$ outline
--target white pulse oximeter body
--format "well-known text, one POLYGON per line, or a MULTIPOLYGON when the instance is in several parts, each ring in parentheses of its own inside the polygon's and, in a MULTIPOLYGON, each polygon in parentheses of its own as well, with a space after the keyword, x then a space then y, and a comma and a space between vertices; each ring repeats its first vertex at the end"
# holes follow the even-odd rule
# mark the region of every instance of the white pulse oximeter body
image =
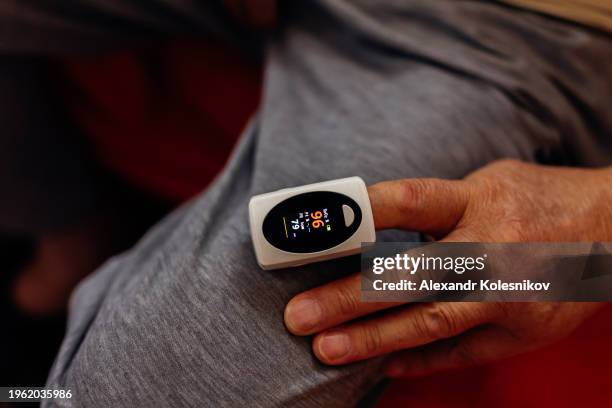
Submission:
POLYGON ((350 255, 361 252, 362 243, 376 241, 372 211, 366 185, 360 177, 347 178, 285 189, 252 197, 249 204, 249 214, 251 234, 257 260, 260 266, 267 270, 292 267, 350 255))

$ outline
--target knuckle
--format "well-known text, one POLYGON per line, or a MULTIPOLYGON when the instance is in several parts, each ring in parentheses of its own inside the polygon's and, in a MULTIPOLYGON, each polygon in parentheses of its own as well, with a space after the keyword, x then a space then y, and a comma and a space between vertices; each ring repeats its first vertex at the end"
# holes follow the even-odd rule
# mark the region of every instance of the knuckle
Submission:
POLYGON ((337 291, 336 304, 336 312, 343 316, 350 316, 354 314, 358 311, 360 305, 360 301, 357 294, 349 288, 344 286, 340 286, 337 291))
MULTIPOLYGON (((469 186, 461 180, 455 180, 451 181, 433 178, 421 178, 419 179, 405 179, 401 181, 399 185, 400 197, 397 204, 397 208, 401 213, 423 214, 430 210, 431 203, 438 199, 442 199, 442 197, 452 197, 457 195, 459 191, 465 192, 456 188, 460 185, 465 187, 469 186)), ((465 200, 451 200, 450 205, 462 205, 465 200)))
POLYGON ((401 182, 400 189, 401 198, 399 201, 399 211, 406 213, 410 213, 421 214, 428 210, 428 205, 432 202, 432 197, 441 196, 444 189, 450 188, 448 182, 444 180, 429 178, 417 178, 413 179, 406 179, 401 182))
POLYGON ((423 312, 418 314, 415 323, 415 330, 417 331, 418 335, 424 338, 433 340, 446 338, 452 336, 455 332, 457 325, 456 319, 449 309, 442 306, 436 303, 427 306, 423 312))
POLYGON ((415 208, 418 209, 422 206, 427 188, 425 183, 420 179, 405 179, 400 183, 401 195, 401 199, 399 203, 399 209, 404 212, 415 208))
POLYGON ((374 325, 363 327, 361 335, 363 351, 366 355, 374 355, 379 354, 383 346, 383 342, 381 332, 378 326, 374 325))

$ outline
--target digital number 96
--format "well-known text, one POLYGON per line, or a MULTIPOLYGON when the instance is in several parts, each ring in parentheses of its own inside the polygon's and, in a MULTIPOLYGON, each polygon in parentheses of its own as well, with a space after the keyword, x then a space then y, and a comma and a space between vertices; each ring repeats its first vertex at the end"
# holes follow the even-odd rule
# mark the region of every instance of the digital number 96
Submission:
POLYGON ((323 220, 320 219, 324 216, 323 215, 321 211, 317 211, 310 214, 313 220, 311 226, 316 229, 323 227, 325 224, 323 220))

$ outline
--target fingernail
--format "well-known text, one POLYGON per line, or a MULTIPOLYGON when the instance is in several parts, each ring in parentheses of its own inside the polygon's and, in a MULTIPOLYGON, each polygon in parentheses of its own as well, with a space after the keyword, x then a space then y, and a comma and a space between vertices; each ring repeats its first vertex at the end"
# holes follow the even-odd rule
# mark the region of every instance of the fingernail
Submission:
POLYGON ((402 362, 395 361, 390 363, 385 367, 384 372, 386 376, 393 378, 401 376, 405 373, 406 369, 406 365, 402 362))
POLYGON ((319 324, 322 318, 322 311, 318 302, 313 299, 302 299, 288 304, 285 316, 286 324, 291 332, 300 333, 306 333, 316 328, 319 324))
POLYGON ((319 354, 327 361, 332 362, 343 358, 350 353, 351 347, 349 336, 343 333, 331 334, 323 335, 318 344, 319 354))

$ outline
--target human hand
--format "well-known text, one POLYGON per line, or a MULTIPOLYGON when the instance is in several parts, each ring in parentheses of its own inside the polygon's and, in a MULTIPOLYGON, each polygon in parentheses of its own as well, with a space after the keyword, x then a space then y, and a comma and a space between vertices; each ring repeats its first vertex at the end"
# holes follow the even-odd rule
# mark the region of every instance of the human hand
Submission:
MULTIPOLYGON (((436 371, 489 362, 539 347, 566 336, 601 306, 596 303, 446 303, 442 302, 410 304, 386 303, 361 303, 360 298, 361 282, 357 274, 299 294, 290 301, 285 310, 285 321, 289 330, 295 335, 314 335, 313 350, 318 359, 329 365, 344 364, 394 352, 386 366, 385 372, 391 377, 406 377, 422 375, 436 371)), ((541 166, 508 160, 491 164, 459 181, 420 179, 392 181, 373 185, 369 189, 376 227, 380 229, 393 228, 420 231, 449 242, 475 242, 612 241, 612 169, 579 169, 541 166)))

